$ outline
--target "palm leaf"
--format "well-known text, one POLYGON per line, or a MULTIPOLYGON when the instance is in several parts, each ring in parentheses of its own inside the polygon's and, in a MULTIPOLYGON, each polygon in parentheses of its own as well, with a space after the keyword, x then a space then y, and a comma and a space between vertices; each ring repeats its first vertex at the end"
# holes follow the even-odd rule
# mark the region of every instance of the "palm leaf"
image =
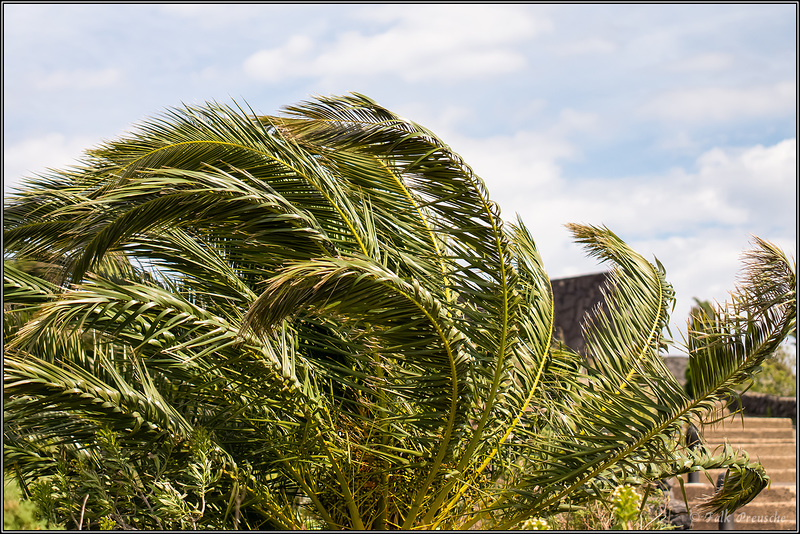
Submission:
MULTIPOLYGON (((148 479, 167 503, 176 495, 148 472, 149 458, 190 458, 198 439, 224 457, 219 490, 207 503, 230 526, 306 527, 309 513, 330 528, 468 528, 480 520, 509 529, 532 515, 545 515, 601 498, 617 484, 648 481, 700 469, 731 467, 731 478, 708 506, 731 511, 751 499, 768 480, 760 465, 727 449, 714 456, 691 452, 679 441, 682 425, 712 412, 787 335, 796 335, 796 278, 793 264, 766 241, 747 257, 749 274, 731 304, 695 315, 689 341, 697 396, 690 400, 663 366, 659 356, 674 295, 660 263, 650 264, 605 227, 571 225, 575 237, 595 256, 614 265, 601 305, 584 323, 588 354, 581 355, 553 341, 552 290, 534 241, 522 222, 507 226, 481 180, 463 160, 430 131, 395 114, 360 94, 320 99, 287 108, 288 117, 259 116, 240 106, 206 105, 173 110, 88 153, 79 166, 39 177, 5 201, 4 238, 7 251, 4 312, 7 455, 23 475, 66 476, 64 457, 101 468, 105 452, 93 444, 115 435, 132 454, 132 472, 148 479)), ((183 476, 172 468, 155 468, 167 481, 183 476)))

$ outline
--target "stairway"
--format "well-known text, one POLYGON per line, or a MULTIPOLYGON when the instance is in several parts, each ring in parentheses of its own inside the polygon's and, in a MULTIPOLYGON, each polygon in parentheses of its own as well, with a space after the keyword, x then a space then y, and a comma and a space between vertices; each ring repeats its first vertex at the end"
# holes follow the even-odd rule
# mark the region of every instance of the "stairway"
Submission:
MULTIPOLYGON (((727 440, 734 449, 744 449, 753 460, 759 459, 771 479, 771 486, 764 490, 752 501, 734 513, 734 530, 797 530, 796 461, 796 432, 790 418, 776 418, 742 417, 738 415, 734 420, 727 418, 724 422, 704 428, 703 434, 705 445, 712 451, 727 440)), ((717 517, 710 517, 693 510, 696 503, 714 492, 717 478, 725 470, 710 470, 711 481, 701 472, 699 483, 685 483, 685 489, 693 524, 693 530, 719 530, 717 517)), ((680 486, 676 481, 673 485, 673 498, 683 502, 680 486)), ((684 482, 689 479, 684 474, 684 482)))

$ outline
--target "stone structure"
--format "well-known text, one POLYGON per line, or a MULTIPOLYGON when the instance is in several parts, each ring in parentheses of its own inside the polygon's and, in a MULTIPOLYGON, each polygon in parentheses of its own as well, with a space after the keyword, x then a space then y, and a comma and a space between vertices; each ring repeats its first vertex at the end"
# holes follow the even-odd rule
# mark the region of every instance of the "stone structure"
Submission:
POLYGON ((741 395, 741 407, 744 414, 750 416, 760 416, 790 418, 796 422, 797 416, 797 401, 796 397, 782 397, 768 394, 747 392, 741 395))
POLYGON ((688 355, 684 354, 670 354, 666 355, 663 355, 662 358, 667 368, 673 375, 681 386, 685 388, 686 382, 686 370, 688 366, 688 355))
POLYGON ((585 343, 582 332, 582 325, 587 312, 593 309, 603 300, 600 288, 607 278, 608 273, 604 272, 595 274, 551 280, 554 302, 554 337, 562 341, 568 346, 579 353, 585 353, 585 343))
MULTIPOLYGON (((797 532, 797 513, 796 474, 797 460, 796 431, 790 418, 762 417, 737 416, 733 419, 729 416, 715 424, 704 426, 702 432, 706 450, 719 451, 722 445, 727 443, 735 450, 740 449, 747 452, 751 460, 759 460, 771 480, 770 485, 749 503, 737 509, 732 516, 734 524, 721 525, 744 531, 784 530, 797 532)), ((688 501, 693 530, 720 530, 720 515, 708 514, 698 505, 716 492, 714 481, 726 472, 722 469, 709 469, 710 480, 701 474, 696 482, 689 482, 687 474, 682 475, 685 481, 683 487, 688 501)), ((675 500, 683 500, 681 488, 677 481, 672 482, 672 495, 675 500)))
MULTIPOLYGON (((585 343, 582 332, 582 325, 586 316, 603 300, 601 288, 608 276, 607 272, 551 280, 554 300, 554 337, 564 342, 567 346, 582 354, 585 350, 585 343)), ((797 420, 797 405, 795 397, 780 397, 757 393, 744 393, 742 397, 741 407, 744 413, 751 416, 788 417, 797 420)), ((686 382, 685 373, 688 363, 688 356, 684 354, 663 355, 664 363, 682 387, 686 382)))

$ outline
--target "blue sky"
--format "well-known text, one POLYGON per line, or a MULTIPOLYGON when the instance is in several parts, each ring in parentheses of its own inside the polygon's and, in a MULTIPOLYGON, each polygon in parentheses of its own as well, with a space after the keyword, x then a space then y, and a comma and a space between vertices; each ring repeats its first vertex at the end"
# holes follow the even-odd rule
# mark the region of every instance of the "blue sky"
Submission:
POLYGON ((553 279, 602 270, 573 243, 563 226, 567 222, 605 224, 647 257, 662 261, 679 298, 671 323, 681 331, 693 297, 722 300, 734 286, 741 252, 748 247, 751 234, 768 239, 795 256, 797 215, 797 5, 793 4, 620 5, 578 4, 431 5, 95 4, 3 4, 3 177, 5 194, 25 175, 71 164, 85 149, 114 137, 167 107, 213 100, 246 102, 258 112, 270 113, 315 96, 357 91, 438 133, 483 177, 507 220, 519 213, 531 229, 553 279))

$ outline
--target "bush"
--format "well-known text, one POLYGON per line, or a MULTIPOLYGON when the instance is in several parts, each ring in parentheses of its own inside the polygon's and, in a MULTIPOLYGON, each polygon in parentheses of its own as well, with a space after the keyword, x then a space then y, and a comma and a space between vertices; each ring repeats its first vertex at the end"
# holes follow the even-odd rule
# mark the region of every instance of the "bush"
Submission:
POLYGON ((783 346, 761 364, 761 368, 754 376, 752 386, 746 391, 786 397, 795 397, 797 388, 796 363, 796 345, 792 348, 783 346))
POLYGON ((3 528, 5 531, 14 530, 63 530, 63 525, 50 522, 41 516, 39 509, 34 501, 24 499, 20 490, 16 479, 10 476, 4 476, 3 505, 3 528))
POLYGON ((637 488, 625 485, 616 488, 612 493, 609 501, 597 500, 580 510, 558 514, 547 519, 545 526, 537 529, 568 530, 670 530, 675 528, 664 519, 668 495, 653 485, 637 488), (646 504, 642 506, 643 493, 647 495, 646 504))

